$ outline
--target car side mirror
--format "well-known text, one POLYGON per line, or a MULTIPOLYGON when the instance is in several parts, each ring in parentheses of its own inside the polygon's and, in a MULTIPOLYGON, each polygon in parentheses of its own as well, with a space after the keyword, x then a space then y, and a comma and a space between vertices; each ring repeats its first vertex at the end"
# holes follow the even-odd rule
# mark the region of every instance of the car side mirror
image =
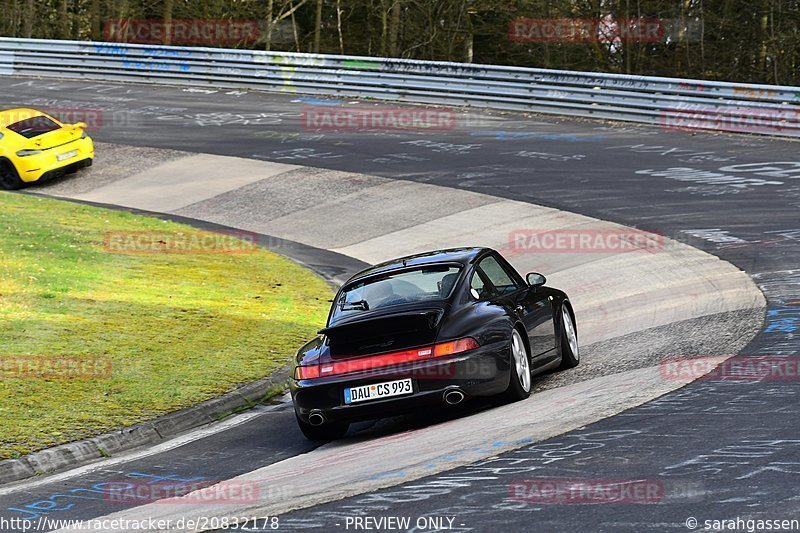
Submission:
POLYGON ((88 127, 86 123, 84 122, 79 122, 74 124, 74 127, 82 129, 86 129, 88 127))
POLYGON ((546 278, 543 274, 535 273, 527 273, 526 280, 529 286, 534 287, 538 287, 544 285, 546 282, 546 278))

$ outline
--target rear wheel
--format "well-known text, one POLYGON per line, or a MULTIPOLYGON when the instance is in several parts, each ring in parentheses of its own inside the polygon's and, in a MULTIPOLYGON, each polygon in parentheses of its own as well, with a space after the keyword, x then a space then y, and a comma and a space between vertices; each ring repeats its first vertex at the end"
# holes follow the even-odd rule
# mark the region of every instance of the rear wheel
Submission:
POLYGON ((511 356, 510 360, 511 366, 511 373, 509 386, 502 396, 502 399, 511 402, 526 399, 530 394, 532 381, 530 359, 528 352, 521 335, 515 327, 512 331, 510 344, 511 356))
POLYGON ((560 321, 561 339, 560 345, 561 357, 561 363, 559 369, 567 369, 572 368, 578 365, 580 360, 579 349, 576 330, 572 313, 566 305, 561 305, 560 321))
POLYGON ((6 190, 15 190, 23 188, 25 184, 20 178, 16 169, 10 161, 6 160, 0 160, 0 187, 6 190))
POLYGON ((301 431, 307 439, 315 441, 329 441, 339 439, 345 435, 349 428, 349 424, 340 422, 324 423, 322 425, 314 426, 301 420, 296 414, 297 423, 301 431))

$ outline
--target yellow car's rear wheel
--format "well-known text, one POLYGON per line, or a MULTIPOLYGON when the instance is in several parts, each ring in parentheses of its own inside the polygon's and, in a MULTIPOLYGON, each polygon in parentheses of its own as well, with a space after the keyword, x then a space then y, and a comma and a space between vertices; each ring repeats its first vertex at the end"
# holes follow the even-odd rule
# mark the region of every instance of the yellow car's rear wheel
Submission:
POLYGON ((16 190, 24 187, 25 183, 21 180, 17 171, 13 164, 9 160, 2 159, 0 162, 0 187, 7 190, 16 190))

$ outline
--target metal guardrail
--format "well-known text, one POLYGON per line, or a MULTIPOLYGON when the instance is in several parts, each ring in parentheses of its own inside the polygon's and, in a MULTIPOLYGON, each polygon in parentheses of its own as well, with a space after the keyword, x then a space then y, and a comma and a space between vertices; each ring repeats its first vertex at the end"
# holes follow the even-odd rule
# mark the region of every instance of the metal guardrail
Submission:
POLYGON ((372 99, 453 106, 468 106, 655 124, 670 129, 706 129, 730 132, 747 132, 800 138, 800 87, 742 84, 659 77, 650 77, 413 60, 220 49, 86 42, 0 38, 0 75, 12 75, 233 88, 372 99))

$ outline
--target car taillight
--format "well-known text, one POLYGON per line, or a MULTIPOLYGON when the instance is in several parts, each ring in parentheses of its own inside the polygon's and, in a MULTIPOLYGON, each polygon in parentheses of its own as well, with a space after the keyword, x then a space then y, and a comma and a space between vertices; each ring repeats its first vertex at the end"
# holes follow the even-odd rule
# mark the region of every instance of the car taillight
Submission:
POLYGON ((465 338, 457 340, 438 344, 434 347, 434 357, 437 357, 455 354, 474 349, 479 347, 479 345, 475 339, 471 338, 465 338))
POLYGON ((320 372, 319 365, 312 365, 310 366, 300 366, 296 367, 295 372, 295 379, 311 379, 320 377, 320 372))
POLYGON ((298 366, 295 371, 295 379, 312 379, 322 376, 339 375, 395 365, 400 365, 433 358, 456 354, 478 348, 479 344, 474 338, 465 338, 437 344, 433 346, 356 358, 322 365, 298 366))

